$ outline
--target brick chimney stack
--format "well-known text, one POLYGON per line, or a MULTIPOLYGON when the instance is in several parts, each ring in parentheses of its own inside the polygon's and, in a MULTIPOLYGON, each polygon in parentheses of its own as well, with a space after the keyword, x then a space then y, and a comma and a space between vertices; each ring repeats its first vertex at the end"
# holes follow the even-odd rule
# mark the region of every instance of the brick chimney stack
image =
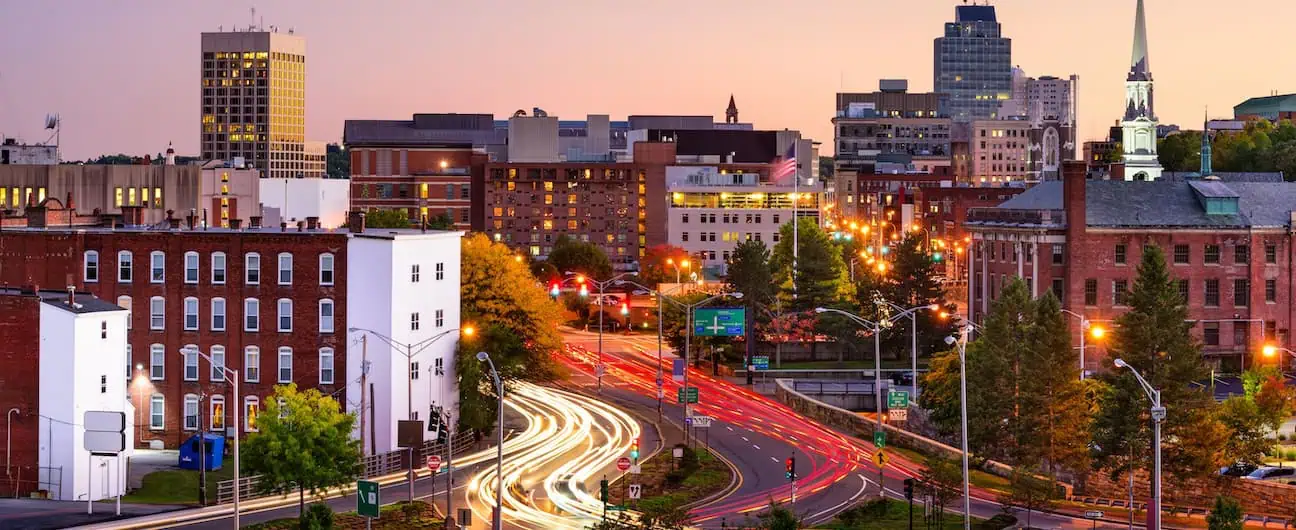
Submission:
POLYGON ((352 233, 363 233, 365 230, 365 213, 361 211, 350 211, 348 214, 348 230, 352 233))

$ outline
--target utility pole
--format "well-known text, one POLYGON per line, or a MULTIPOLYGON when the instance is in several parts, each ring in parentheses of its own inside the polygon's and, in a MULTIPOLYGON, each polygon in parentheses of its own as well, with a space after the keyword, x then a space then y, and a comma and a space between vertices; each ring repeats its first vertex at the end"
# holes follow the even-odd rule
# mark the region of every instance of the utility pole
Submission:
POLYGON ((367 375, 368 371, 367 350, 367 335, 362 335, 361 339, 362 351, 361 377, 360 388, 360 435, 362 452, 366 451, 366 426, 368 419, 369 421, 366 395, 368 386, 367 375))

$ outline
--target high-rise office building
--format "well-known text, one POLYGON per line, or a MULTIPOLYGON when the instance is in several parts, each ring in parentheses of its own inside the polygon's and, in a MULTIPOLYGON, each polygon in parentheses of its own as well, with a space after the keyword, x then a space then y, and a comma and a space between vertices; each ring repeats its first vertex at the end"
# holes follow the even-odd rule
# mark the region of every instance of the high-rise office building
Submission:
POLYGON ((1001 103, 1012 98, 1013 78, 1011 58, 1011 39, 1003 37, 993 5, 962 5, 956 7, 956 20, 945 24, 944 36, 934 39, 934 74, 935 92, 945 95, 941 114, 959 122, 997 118, 1001 103))
POLYGON ((302 36, 250 28, 244 31, 204 32, 201 36, 201 134, 200 150, 204 159, 243 160, 247 166, 259 169, 264 177, 321 177, 324 173, 323 153, 306 149, 305 128, 306 45, 302 36))

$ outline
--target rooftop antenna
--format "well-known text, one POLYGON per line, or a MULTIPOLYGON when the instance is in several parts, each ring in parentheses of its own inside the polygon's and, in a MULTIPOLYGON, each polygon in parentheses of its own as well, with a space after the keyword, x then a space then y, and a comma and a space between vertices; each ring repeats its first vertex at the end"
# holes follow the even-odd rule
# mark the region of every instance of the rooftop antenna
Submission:
POLYGON ((250 6, 251 18, 251 23, 249 28, 249 32, 250 31, 256 28, 257 21, 256 16, 256 10, 255 6, 250 6))
POLYGON ((44 128, 47 130, 53 130, 52 135, 46 141, 47 145, 51 139, 54 140, 56 160, 60 160, 58 151, 59 152, 61 145, 60 137, 61 127, 61 120, 58 113, 48 114, 46 115, 44 128))

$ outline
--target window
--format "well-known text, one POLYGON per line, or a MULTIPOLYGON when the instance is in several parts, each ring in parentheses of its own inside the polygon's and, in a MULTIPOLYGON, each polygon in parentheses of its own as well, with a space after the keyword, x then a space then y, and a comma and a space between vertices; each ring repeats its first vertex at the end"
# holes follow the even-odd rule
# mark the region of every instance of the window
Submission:
POLYGON ((334 384, 334 349, 325 347, 320 349, 319 354, 319 384, 334 384))
POLYGON ((328 299, 324 299, 319 302, 319 333, 334 333, 334 304, 332 300, 328 299))
POLYGON ((1182 301, 1184 304, 1188 304, 1190 293, 1190 284, 1189 280, 1185 279, 1177 280, 1178 291, 1182 301))
POLYGON ((433 370, 435 375, 439 376, 443 376, 445 374, 444 369, 444 359, 439 357, 434 360, 434 366, 433 370))
POLYGON ((1053 278, 1052 280, 1051 289, 1053 294, 1058 300, 1062 300, 1064 292, 1064 283, 1062 278, 1053 278))
POLYGON ((410 365, 410 379, 415 380, 419 379, 419 362, 412 362, 410 365))
POLYGON ((214 284, 226 284, 226 264, 227 262, 225 253, 221 252, 214 252, 211 256, 211 282, 214 284))
POLYGON ((277 379, 278 383, 292 383, 292 349, 288 347, 280 347, 278 351, 277 368, 277 379))
POLYGON ((1249 279, 1233 279, 1234 299, 1234 307, 1245 307, 1249 306, 1249 279))
POLYGON ((1174 256, 1173 258, 1174 264, 1188 264, 1190 261, 1190 246, 1186 244, 1176 244, 1174 247, 1174 256))
POLYGON ((1268 303, 1276 303, 1276 297, 1277 287, 1275 279, 1267 279, 1265 282, 1265 301, 1268 303))
POLYGON ((254 298, 245 299, 244 306, 244 331, 254 332, 259 331, 259 301, 254 298))
POLYGON ((334 284, 334 255, 330 253, 325 253, 320 255, 319 261, 320 271, 319 281, 320 285, 330 286, 334 284))
POLYGON ((1277 248, 1276 244, 1270 243, 1266 243, 1264 251, 1265 253, 1265 263, 1270 264, 1277 264, 1277 248))
POLYGON ((255 396, 246 396, 244 400, 243 428, 244 432, 257 432, 256 420, 259 410, 259 399, 255 396))
POLYGON ((416 331, 420 329, 420 314, 416 312, 411 314, 410 319, 410 327, 411 331, 416 331))
POLYGON ((98 282, 99 276, 99 256, 97 251, 86 251, 84 254, 84 281, 89 283, 98 282))
POLYGON ((127 319, 126 326, 128 330, 133 328, 133 321, 132 298, 124 295, 118 297, 116 301, 117 305, 127 311, 127 319))
POLYGON ((435 312, 435 320, 434 324, 437 329, 444 327, 444 310, 438 308, 435 312))
POLYGON ((1217 279, 1206 279, 1204 288, 1205 294, 1205 305, 1209 307, 1218 307, 1220 298, 1219 287, 1220 289, 1219 280, 1217 279))
POLYGON ((256 253, 250 253, 245 256, 245 283, 249 285, 255 285, 260 283, 260 256, 256 253))
POLYGON ((1113 280, 1113 305, 1118 306, 1123 306, 1128 305, 1128 280, 1113 280))
POLYGON ((419 283, 421 274, 420 271, 420 265, 416 264, 411 265, 411 283, 419 283))
POLYGON ((293 303, 291 299, 279 299, 277 304, 278 314, 277 323, 279 332, 291 332, 293 323, 292 318, 292 311, 293 303))
POLYGON ((445 274, 444 275, 445 269, 443 262, 439 262, 435 264, 435 280, 439 281, 444 280, 445 274))
POLYGON ((199 396, 192 394, 186 394, 184 397, 184 407, 183 426, 184 430, 197 430, 199 426, 198 424, 199 404, 199 396))
POLYGON ((1085 279, 1085 306, 1097 306, 1097 279, 1085 279))
POLYGON ((129 343, 126 346, 126 353, 125 357, 126 363, 126 374, 128 383, 133 377, 133 370, 132 347, 129 343))
POLYGON ((1115 264, 1120 265, 1125 265, 1127 262, 1127 245, 1123 244, 1119 244, 1115 246, 1115 264))
POLYGON ((199 378, 199 358, 196 345, 186 345, 182 351, 184 362, 183 381, 197 381, 199 378))
POLYGON ((163 380, 165 372, 165 350, 163 345, 159 344, 153 344, 150 348, 150 380, 163 380))
POLYGON ((293 258, 290 253, 280 253, 278 256, 278 285, 292 285, 292 264, 293 258))
POLYGON ((1232 344, 1236 347, 1240 347, 1249 344, 1249 322, 1233 322, 1233 340, 1232 344))
POLYGON ((1052 265, 1060 265, 1064 264, 1063 244, 1052 244, 1052 265))
POLYGON ((186 297, 183 302, 183 322, 184 330, 199 330, 199 316, 198 299, 194 297, 186 297))
POLYGON ((212 331, 225 331, 226 327, 226 302, 224 298, 218 298, 211 299, 211 327, 212 331))
POLYGON ((1205 322, 1203 325, 1203 341, 1205 345, 1212 346, 1218 346, 1220 343, 1220 337, 1219 322, 1205 322))
POLYGON ((129 251, 120 251, 118 254, 118 282, 123 283, 131 283, 133 279, 133 272, 132 268, 133 264, 133 254, 129 251))
POLYGON ((254 383, 259 382, 259 365, 260 361, 259 348, 255 346, 245 346, 243 369, 245 382, 250 382, 254 383))
POLYGON ((1206 264, 1220 264, 1220 246, 1218 245, 1209 244, 1205 246, 1204 254, 1205 256, 1204 260, 1206 264))
POLYGON ((217 395, 211 397, 209 401, 209 430, 219 432, 223 434, 225 429, 225 401, 223 396, 217 395))
POLYGON ((184 255, 184 283, 189 284, 194 284, 198 283, 199 273, 199 256, 197 252, 186 252, 184 255))
POLYGON ((165 256, 163 252, 157 251, 150 252, 150 283, 164 283, 165 279, 165 256))
POLYGON ((224 381, 225 377, 225 369, 226 365, 225 350, 224 346, 215 345, 210 347, 211 366, 210 375, 210 380, 216 382, 224 381))
POLYGON ((159 394, 155 394, 150 397, 149 412, 149 426, 150 430, 162 430, 164 427, 164 419, 165 397, 159 394))
POLYGON ((165 302, 163 298, 155 296, 150 299, 150 330, 163 330, 165 321, 165 302))
POLYGON ((1249 245, 1236 245, 1234 248, 1234 264, 1247 264, 1250 260, 1249 245))

